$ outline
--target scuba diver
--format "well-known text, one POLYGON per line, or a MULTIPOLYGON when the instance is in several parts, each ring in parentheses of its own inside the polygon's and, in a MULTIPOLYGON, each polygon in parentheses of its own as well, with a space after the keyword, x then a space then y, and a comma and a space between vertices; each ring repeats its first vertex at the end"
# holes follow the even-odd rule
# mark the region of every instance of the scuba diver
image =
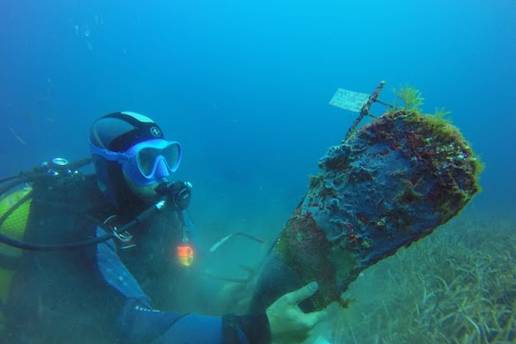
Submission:
POLYGON ((182 299, 182 278, 190 274, 196 263, 196 249, 193 237, 193 227, 186 212, 191 198, 192 186, 189 182, 172 180, 181 162, 182 148, 178 142, 166 140, 160 127, 147 116, 130 112, 120 112, 106 115, 94 121, 90 133, 90 147, 95 173, 87 175, 77 172, 79 168, 89 163, 89 159, 72 164, 63 159, 55 159, 33 170, 0 181, 0 334, 2 343, 266 343, 291 338, 303 338, 322 317, 322 313, 303 313, 297 304, 316 293, 318 287, 315 282, 280 297, 262 314, 211 316, 185 312, 175 309, 182 299))

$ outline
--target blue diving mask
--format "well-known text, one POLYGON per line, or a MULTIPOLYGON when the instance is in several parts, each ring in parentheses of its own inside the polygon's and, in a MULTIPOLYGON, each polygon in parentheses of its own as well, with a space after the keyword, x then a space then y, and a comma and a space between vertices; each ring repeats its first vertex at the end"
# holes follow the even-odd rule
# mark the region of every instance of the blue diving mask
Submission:
POLYGON ((116 152, 90 144, 91 152, 109 161, 115 161, 120 165, 124 174, 134 183, 139 186, 147 186, 151 184, 165 180, 173 173, 177 171, 182 157, 182 150, 179 142, 160 139, 153 139, 138 143, 130 147, 124 152, 116 152))

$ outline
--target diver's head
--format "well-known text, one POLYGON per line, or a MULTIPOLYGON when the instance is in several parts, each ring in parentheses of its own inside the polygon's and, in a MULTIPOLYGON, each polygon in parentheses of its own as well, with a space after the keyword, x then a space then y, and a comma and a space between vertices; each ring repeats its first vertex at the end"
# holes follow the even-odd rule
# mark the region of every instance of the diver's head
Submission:
POLYGON ((119 112, 106 115, 96 120, 93 124, 90 131, 90 146, 97 175, 99 187, 118 207, 131 200, 131 194, 136 196, 143 201, 154 199, 156 195, 155 189, 160 183, 170 181, 172 175, 177 169, 181 160, 181 147, 178 142, 165 140, 161 129, 153 120, 143 115, 131 112, 119 112))

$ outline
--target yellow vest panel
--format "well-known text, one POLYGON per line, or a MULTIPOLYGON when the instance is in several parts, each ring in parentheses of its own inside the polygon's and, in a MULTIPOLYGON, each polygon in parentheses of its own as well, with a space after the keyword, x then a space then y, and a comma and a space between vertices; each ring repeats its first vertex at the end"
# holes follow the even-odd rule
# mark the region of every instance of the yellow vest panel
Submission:
MULTIPOLYGON (((16 240, 23 240, 30 212, 31 203, 31 199, 29 199, 22 204, 12 213, 5 220, 0 227, 0 233, 16 240)), ((1 216, 11 209, 19 200, 27 195, 33 189, 27 184, 22 187, 0 198, 0 216, 1 216)), ((8 296, 11 283, 14 272, 8 269, 0 267, 0 300, 3 304, 8 296)), ((22 250, 0 243, 0 254, 16 258, 21 256, 22 250)))

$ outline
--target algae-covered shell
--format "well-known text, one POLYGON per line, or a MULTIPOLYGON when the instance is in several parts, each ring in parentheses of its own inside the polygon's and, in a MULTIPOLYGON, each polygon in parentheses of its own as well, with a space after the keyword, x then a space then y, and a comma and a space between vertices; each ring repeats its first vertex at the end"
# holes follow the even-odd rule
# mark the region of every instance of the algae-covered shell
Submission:
POLYGON ((340 295, 362 270, 432 232, 436 228, 458 214, 479 190, 478 178, 481 167, 474 153, 457 128, 439 118, 410 111, 397 111, 385 114, 359 130, 349 139, 339 145, 330 148, 328 152, 319 162, 320 173, 311 179, 308 191, 281 233, 271 252, 259 278, 252 308, 256 310, 264 308, 280 295, 314 280, 319 281, 320 291, 304 306, 308 309, 319 309, 338 299, 340 295))

